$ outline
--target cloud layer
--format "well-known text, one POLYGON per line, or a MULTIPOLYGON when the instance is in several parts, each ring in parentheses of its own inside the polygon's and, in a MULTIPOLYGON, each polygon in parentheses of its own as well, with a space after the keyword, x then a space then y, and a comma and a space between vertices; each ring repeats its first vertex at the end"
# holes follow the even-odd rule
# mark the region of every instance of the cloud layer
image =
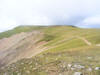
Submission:
POLYGON ((0 31, 2 31, 13 28, 14 27, 20 25, 55 25, 53 24, 60 25, 75 25, 81 27, 100 27, 100 0, 0 0, 0 31))

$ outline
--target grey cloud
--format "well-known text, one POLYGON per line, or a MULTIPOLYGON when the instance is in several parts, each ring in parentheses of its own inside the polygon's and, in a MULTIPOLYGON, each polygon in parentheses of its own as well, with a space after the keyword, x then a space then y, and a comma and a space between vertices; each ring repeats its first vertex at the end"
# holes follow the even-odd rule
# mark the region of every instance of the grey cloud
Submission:
MULTIPOLYGON (((52 25, 56 24, 61 25, 75 25, 81 27, 85 27, 85 26, 87 27, 83 22, 88 19, 92 17, 90 16, 100 15, 100 0, 0 0, 0 31, 4 31, 5 30, 10 29, 18 25, 22 25, 27 24, 27 25, 31 24, 36 25, 52 25)), ((96 23, 92 25, 91 23, 90 25, 89 19, 86 23, 88 24, 88 27, 91 27, 96 24, 97 24, 98 27, 100 25, 96 23)), ((99 17, 98 20, 100 19, 99 17)), ((92 18, 94 18, 93 16, 92 18)))

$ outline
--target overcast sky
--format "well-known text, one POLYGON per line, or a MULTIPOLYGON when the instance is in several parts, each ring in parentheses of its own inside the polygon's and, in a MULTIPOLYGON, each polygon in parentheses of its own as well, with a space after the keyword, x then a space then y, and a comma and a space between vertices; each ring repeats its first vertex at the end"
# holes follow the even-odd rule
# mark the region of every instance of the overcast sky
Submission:
POLYGON ((75 25, 81 27, 100 27, 100 0, 0 0, 0 32, 3 31, 10 29, 19 25, 75 25))

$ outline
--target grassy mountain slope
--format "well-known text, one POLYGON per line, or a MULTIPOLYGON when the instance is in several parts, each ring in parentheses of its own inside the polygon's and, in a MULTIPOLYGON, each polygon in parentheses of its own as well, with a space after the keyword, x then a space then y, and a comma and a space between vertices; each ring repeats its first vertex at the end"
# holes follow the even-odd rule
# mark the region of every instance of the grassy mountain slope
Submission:
POLYGON ((23 32, 30 32, 34 30, 38 30, 42 28, 41 26, 20 26, 15 28, 11 30, 10 30, 0 33, 0 39, 7 37, 9 37, 16 34, 23 32))
MULTIPOLYGON (((26 26, 22 27, 18 27, 13 30, 6 32, 0 34, 0 38, 8 37, 8 39, 11 37, 13 36, 11 35, 20 34, 21 32, 28 33, 26 32, 31 33, 34 31, 38 31, 42 33, 42 35, 40 34, 36 37, 33 39, 38 38, 40 38, 33 45, 34 39, 32 42, 32 38, 29 37, 34 37, 35 36, 30 36, 25 38, 28 39, 28 41, 27 43, 25 39, 24 38, 22 42, 25 42, 28 45, 23 45, 23 43, 21 45, 21 49, 20 46, 15 47, 12 51, 15 49, 20 51, 20 55, 22 55, 22 51, 24 53, 25 51, 26 55, 23 59, 21 57, 20 60, 16 59, 18 61, 11 64, 7 66, 2 68, 0 74, 1 75, 5 74, 9 75, 13 74, 14 75, 60 75, 58 74, 65 75, 73 75, 73 73, 79 71, 77 72, 82 72, 83 74, 90 75, 98 75, 100 74, 99 71, 95 71, 94 69, 97 65, 99 68, 100 64, 100 33, 100 29, 83 29, 71 26, 57 26, 39 27, 35 27, 26 26), (68 64, 72 64, 73 65, 77 64, 82 65, 86 68, 83 69, 79 69, 71 70, 69 67, 68 69, 68 64), (30 46, 39 46, 41 45, 43 46, 39 48, 27 48, 30 46), (89 71, 86 69, 91 68, 93 69, 93 71, 89 71), (33 50, 41 50, 41 48, 43 49, 43 50, 39 52, 33 50), (29 56, 31 53, 31 58, 26 58, 29 56), (34 57, 34 55, 35 51, 36 53, 34 57), (29 38, 31 39, 29 40, 28 37, 29 38), (30 53, 27 53, 28 52, 30 53)), ((14 61, 12 60, 14 59, 10 60, 8 61, 14 61)), ((15 56, 18 56, 19 52, 18 54, 15 56)), ((9 58, 11 57, 13 56, 9 56, 9 58)), ((16 46, 18 44, 17 42, 16 46)))

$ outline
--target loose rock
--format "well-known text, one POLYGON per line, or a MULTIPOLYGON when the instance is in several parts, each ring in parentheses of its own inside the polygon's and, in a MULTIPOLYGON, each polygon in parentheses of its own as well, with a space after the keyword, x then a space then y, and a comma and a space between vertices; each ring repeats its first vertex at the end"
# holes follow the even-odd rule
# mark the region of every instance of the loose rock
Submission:
POLYGON ((72 64, 68 64, 68 67, 71 68, 72 66, 72 64))
POLYGON ((92 68, 89 68, 86 70, 91 72, 92 70, 92 68))
POLYGON ((72 75, 83 75, 82 72, 76 72, 72 75))
POLYGON ((84 69, 85 67, 84 66, 75 64, 76 65, 72 66, 78 69, 84 69))
POLYGON ((100 67, 96 67, 95 70, 100 70, 100 67))

